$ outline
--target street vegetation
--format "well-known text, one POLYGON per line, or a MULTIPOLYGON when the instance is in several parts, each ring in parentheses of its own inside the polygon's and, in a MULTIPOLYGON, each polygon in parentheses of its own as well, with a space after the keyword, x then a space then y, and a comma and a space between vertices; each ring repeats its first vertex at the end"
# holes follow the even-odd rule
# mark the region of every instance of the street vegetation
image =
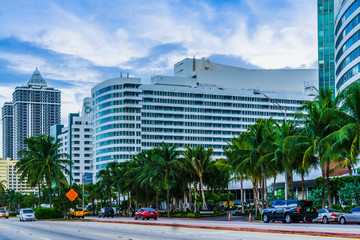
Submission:
MULTIPOLYGON (((164 142, 149 150, 144 150, 134 155, 131 160, 123 162, 112 162, 97 173, 97 184, 86 184, 85 189, 89 196, 85 202, 91 202, 93 213, 101 207, 106 206, 118 207, 126 215, 141 207, 152 206, 158 210, 164 201, 168 217, 173 212, 197 212, 201 209, 215 209, 222 200, 229 203, 231 196, 228 186, 230 181, 237 180, 241 188, 241 202, 244 202, 243 180, 249 180, 252 184, 255 207, 261 212, 270 200, 282 198, 285 196, 275 194, 275 187, 278 176, 283 174, 287 175, 288 199, 305 198, 305 178, 312 169, 321 169, 321 175, 316 181, 318 188, 314 190, 311 196, 319 207, 333 207, 333 196, 349 205, 355 201, 358 205, 360 200, 359 179, 352 177, 353 168, 359 162, 360 140, 360 83, 354 83, 338 95, 335 99, 331 99, 331 90, 321 90, 315 100, 306 102, 295 115, 295 120, 284 119, 280 122, 271 119, 259 119, 244 132, 232 138, 224 149, 226 158, 216 159, 213 149, 200 146, 193 147, 185 146, 182 150, 176 145, 170 145, 164 142), (330 179, 330 174, 341 167, 349 170, 350 176, 346 181, 330 179), (294 188, 294 173, 301 176, 301 195, 297 197, 294 188), (267 189, 270 180, 272 189, 267 189), (350 196, 347 190, 355 193, 350 196), (334 181, 338 182, 334 188, 334 181)), ((57 189, 70 189, 66 178, 71 164, 66 154, 58 153, 59 142, 48 136, 41 135, 24 140, 29 149, 19 152, 21 159, 16 166, 22 180, 26 179, 29 187, 38 187, 40 196, 40 185, 46 187, 49 194, 49 203, 52 204, 52 188, 55 184, 57 189)), ((63 190, 58 198, 67 193, 63 190)), ((0 182, 0 191, 5 191, 0 182)), ((243 203, 241 212, 245 212, 243 203)))

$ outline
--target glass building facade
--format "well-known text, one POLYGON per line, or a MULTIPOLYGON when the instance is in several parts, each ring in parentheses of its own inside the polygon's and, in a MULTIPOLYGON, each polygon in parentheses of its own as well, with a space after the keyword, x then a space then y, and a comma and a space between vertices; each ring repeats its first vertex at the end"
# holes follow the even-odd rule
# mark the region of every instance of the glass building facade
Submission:
POLYGON ((360 77, 360 58, 359 60, 360 52, 360 0, 345 0, 341 2, 340 8, 336 17, 335 22, 335 55, 336 83, 336 93, 340 92, 352 83, 358 81, 360 77))
POLYGON ((333 91, 333 98, 335 95, 335 64, 334 57, 335 59, 334 36, 334 0, 318 0, 318 57, 319 79, 319 89, 327 89, 331 88, 333 91))

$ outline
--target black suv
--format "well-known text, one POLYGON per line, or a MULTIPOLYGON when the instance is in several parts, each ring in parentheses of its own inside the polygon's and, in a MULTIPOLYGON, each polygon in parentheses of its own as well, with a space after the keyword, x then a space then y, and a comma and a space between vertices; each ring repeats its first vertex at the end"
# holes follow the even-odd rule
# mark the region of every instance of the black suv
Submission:
POLYGON ((317 210, 313 208, 313 202, 309 200, 276 200, 271 203, 270 207, 263 210, 262 220, 266 223, 273 221, 281 221, 284 223, 292 223, 290 222, 298 223, 299 221, 303 221, 308 223, 318 216, 317 210))
POLYGON ((113 219, 114 215, 114 209, 110 207, 105 207, 101 209, 98 216, 99 218, 104 217, 102 218, 109 217, 107 218, 112 217, 113 219))

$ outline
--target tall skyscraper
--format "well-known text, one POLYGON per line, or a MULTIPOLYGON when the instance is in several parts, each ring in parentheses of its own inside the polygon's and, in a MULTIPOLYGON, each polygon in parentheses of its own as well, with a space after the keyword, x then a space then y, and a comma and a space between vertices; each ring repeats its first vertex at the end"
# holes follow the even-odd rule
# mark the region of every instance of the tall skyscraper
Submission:
POLYGON ((2 110, 2 134, 3 140, 2 144, 3 148, 3 159, 11 158, 12 160, 13 156, 13 109, 12 102, 5 102, 3 107, 2 110))
POLYGON ((341 2, 335 21, 335 45, 336 53, 335 57, 336 89, 336 94, 343 90, 348 86, 355 82, 360 81, 360 62, 359 58, 360 54, 360 17, 359 13, 360 9, 360 0, 347 0, 341 2))
POLYGON ((333 91, 333 98, 335 95, 335 77, 334 48, 335 50, 334 43, 334 0, 318 0, 318 56, 319 78, 319 89, 326 89, 331 88, 333 91))
MULTIPOLYGON (((13 124, 12 132, 13 138, 13 154, 12 158, 16 160, 18 151, 27 148, 23 140, 29 137, 43 134, 50 135, 50 126, 56 124, 60 123, 61 93, 59 90, 47 87, 47 83, 42 77, 37 67, 26 86, 16 87, 16 88, 13 94, 12 108, 13 124)), ((10 144, 10 139, 3 136, 3 142, 6 141, 10 144)), ((3 112, 6 108, 8 103, 3 106, 3 112)), ((3 118, 3 124, 4 122, 4 116, 3 118)))

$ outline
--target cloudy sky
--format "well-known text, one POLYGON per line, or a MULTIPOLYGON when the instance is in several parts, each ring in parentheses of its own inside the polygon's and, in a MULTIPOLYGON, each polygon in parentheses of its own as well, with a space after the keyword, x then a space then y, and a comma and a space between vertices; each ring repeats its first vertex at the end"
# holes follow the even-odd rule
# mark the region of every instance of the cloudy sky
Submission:
POLYGON ((218 63, 250 68, 316 68, 317 53, 316 16, 316 0, 310 0, 208 0, 204 1, 188 0, 127 0, 61 0, 57 1, 39 0, 0 0, 0 104, 10 100, 15 86, 25 85, 37 66, 49 86, 62 90, 62 118, 64 124, 69 112, 79 112, 83 96, 90 96, 90 89, 98 82, 127 73, 134 77, 141 77, 144 83, 148 83, 153 74, 172 74, 173 64, 187 57, 207 58, 218 63))

